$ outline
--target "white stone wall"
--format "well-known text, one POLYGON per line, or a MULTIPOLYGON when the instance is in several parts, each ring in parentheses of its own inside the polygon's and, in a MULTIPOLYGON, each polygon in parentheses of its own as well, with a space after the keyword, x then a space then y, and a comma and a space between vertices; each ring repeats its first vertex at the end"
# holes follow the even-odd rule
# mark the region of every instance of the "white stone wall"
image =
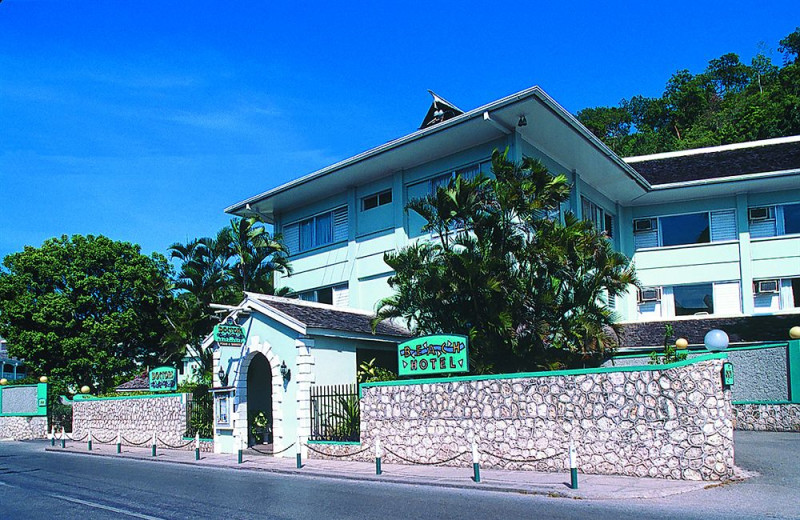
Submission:
MULTIPOLYGON (((370 446, 368 451, 352 458, 372 461, 376 436, 380 436, 386 463, 428 463, 446 460, 469 450, 473 439, 477 440, 484 467, 568 472, 568 450, 571 442, 576 447, 580 471, 589 474, 608 474, 695 480, 725 480, 733 473, 733 414, 729 391, 721 386, 722 359, 713 359, 666 370, 594 373, 577 375, 478 380, 364 387, 361 403, 361 446, 311 445, 316 450, 339 454, 356 452, 370 446)), ((472 455, 464 454, 446 464, 470 467, 472 455)), ((313 450, 309 456, 325 458, 313 450)))
POLYGON ((0 439, 26 440, 37 439, 43 439, 47 437, 47 417, 41 416, 12 416, 10 417, 0 417, 0 439))
POLYGON ((735 421, 735 428, 739 430, 764 431, 800 432, 800 404, 782 404, 755 403, 751 404, 737 404, 733 405, 735 421))
MULTIPOLYGON (((148 441, 144 444, 149 446, 155 432, 159 441, 159 447, 168 445, 177 446, 187 443, 183 438, 186 427, 186 394, 176 396, 115 399, 103 399, 80 401, 75 401, 73 407, 73 439, 84 439, 90 431, 96 442, 116 442, 118 431, 122 437, 122 444, 133 445, 148 441)), ((195 449, 193 443, 185 449, 195 449)))

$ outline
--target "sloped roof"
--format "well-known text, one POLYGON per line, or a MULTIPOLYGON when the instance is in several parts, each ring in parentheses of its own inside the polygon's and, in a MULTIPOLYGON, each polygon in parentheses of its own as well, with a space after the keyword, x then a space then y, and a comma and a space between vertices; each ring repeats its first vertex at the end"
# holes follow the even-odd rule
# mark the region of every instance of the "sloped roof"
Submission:
POLYGON ((115 391, 119 392, 149 390, 149 379, 148 372, 146 371, 138 375, 132 379, 116 387, 115 391))
MULTIPOLYGON (((260 294, 248 293, 248 296, 255 299, 260 303, 288 316, 301 323, 307 328, 313 328, 372 335, 371 321, 376 316, 372 313, 355 309, 345 308, 319 303, 260 294)), ((400 338, 411 337, 411 332, 406 328, 385 320, 378 324, 374 334, 382 336, 390 336, 400 338)))
POLYGON ((699 149, 637 157, 625 158, 626 161, 654 186, 658 185, 723 178, 800 169, 800 135, 795 137, 774 139, 724 146, 699 149))

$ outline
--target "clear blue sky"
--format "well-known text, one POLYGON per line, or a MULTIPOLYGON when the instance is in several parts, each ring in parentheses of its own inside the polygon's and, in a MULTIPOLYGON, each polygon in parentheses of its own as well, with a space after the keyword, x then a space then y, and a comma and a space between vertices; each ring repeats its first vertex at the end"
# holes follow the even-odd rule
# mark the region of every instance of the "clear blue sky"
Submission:
POLYGON ((197 1, 3 0, 0 11, 0 257, 60 234, 99 234, 141 244, 144 252, 164 252, 170 243, 213 234, 229 220, 222 208, 286 181, 416 130, 429 105, 428 87, 466 111, 537 83, 573 113, 587 106, 609 105, 636 94, 660 95, 669 76, 679 68, 702 72, 708 60, 733 51, 749 62, 763 41, 778 63, 777 42, 800 24, 798 2, 463 2, 349 2, 197 1))

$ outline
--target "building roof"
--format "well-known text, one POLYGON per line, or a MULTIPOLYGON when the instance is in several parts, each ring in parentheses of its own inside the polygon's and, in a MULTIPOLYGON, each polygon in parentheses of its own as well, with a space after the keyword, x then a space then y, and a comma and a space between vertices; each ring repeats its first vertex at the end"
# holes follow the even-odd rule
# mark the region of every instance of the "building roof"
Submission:
POLYGON ((653 186, 669 184, 782 172, 800 172, 800 135, 782 138, 772 139, 705 148, 626 158, 625 161, 635 168, 653 186))
POLYGON ((132 379, 116 387, 115 391, 119 392, 140 391, 145 390, 149 390, 149 379, 148 372, 146 371, 138 375, 132 379))
MULTIPOLYGON (((335 307, 331 305, 254 293, 247 293, 247 296, 272 309, 291 318, 302 325, 307 329, 322 329, 369 335, 373 334, 371 323, 375 315, 369 312, 348 308, 335 307)), ((374 335, 402 338, 411 337, 411 332, 406 328, 386 320, 377 325, 374 335)))

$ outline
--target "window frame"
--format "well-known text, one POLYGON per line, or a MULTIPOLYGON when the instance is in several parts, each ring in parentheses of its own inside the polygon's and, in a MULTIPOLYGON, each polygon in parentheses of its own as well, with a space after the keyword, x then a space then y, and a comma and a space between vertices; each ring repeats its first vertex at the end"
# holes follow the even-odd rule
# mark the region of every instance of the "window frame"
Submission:
POLYGON ((361 198, 361 210, 362 212, 377 208, 386 205, 393 203, 393 197, 392 190, 390 187, 389 189, 383 190, 361 198), (375 205, 367 207, 367 200, 375 198, 375 205))
POLYGON ((641 251, 665 248, 680 248, 696 246, 703 246, 717 243, 734 242, 738 241, 738 238, 728 239, 721 239, 714 240, 714 213, 733 212, 735 220, 737 212, 736 208, 727 207, 723 208, 710 209, 699 211, 693 211, 661 215, 653 216, 643 216, 633 218, 631 222, 631 228, 634 240, 633 241, 634 251, 641 251), (668 245, 663 245, 663 218, 679 217, 689 215, 703 214, 707 214, 708 224, 708 242, 699 242, 668 245), (654 232, 657 234, 657 245, 638 248, 636 246, 636 236, 654 232), (655 225, 648 230, 636 231, 636 222, 644 220, 654 221, 655 225))

